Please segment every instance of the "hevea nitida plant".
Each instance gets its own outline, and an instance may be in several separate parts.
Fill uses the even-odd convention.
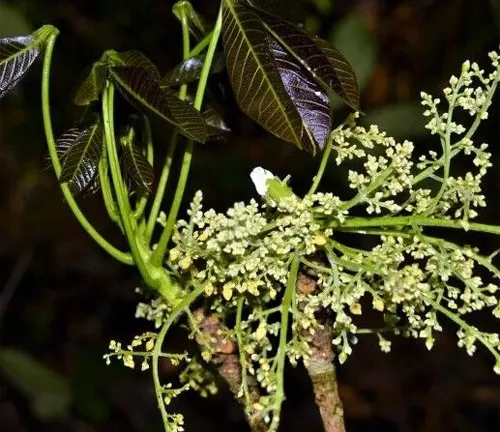
[[[479,266],[495,279],[500,275],[492,254],[484,256],[474,247],[462,246],[427,228],[438,227],[500,234],[500,227],[471,222],[485,202],[479,184],[491,165],[486,144],[475,145],[472,139],[487,110],[500,79],[499,55],[490,52],[493,70],[488,76],[474,63],[465,62],[459,77],[452,77],[443,95],[448,106],[443,115],[439,109],[440,100],[422,93],[430,133],[439,137],[441,153],[432,150],[415,163],[411,141],[399,143],[373,126],[367,129],[356,124],[357,112],[340,124],[333,116],[332,101],[338,96],[352,109],[359,112],[359,92],[355,75],[347,60],[324,40],[306,34],[301,28],[279,16],[268,1],[222,0],[215,24],[200,16],[186,0],[175,4],[173,11],[182,24],[183,62],[163,75],[142,53],[107,51],[89,69],[73,100],[86,111],[83,121],[54,136],[49,96],[51,61],[58,30],[46,25],[30,36],[0,39],[0,97],[16,86],[37,58],[43,53],[42,110],[50,158],[67,204],[88,234],[116,260],[139,269],[147,299],[137,307],[136,316],[153,321],[158,332],[144,332],[125,347],[113,340],[105,360],[116,357],[132,368],[139,360],[142,371],[150,368],[165,430],[183,430],[183,416],[167,412],[166,406],[178,393],[191,388],[206,396],[216,391],[215,370],[242,405],[251,430],[277,430],[284,398],[284,364],[303,362],[310,376],[326,431],[343,430],[342,408],[336,388],[334,353],[343,364],[361,333],[377,334],[382,351],[390,351],[389,333],[423,339],[430,349],[444,317],[457,324],[459,343],[471,355],[480,341],[500,365],[499,334],[482,331],[467,322],[468,313],[488,307],[499,318],[498,287],[477,274]],[[323,154],[308,194],[299,198],[287,184],[260,167],[251,174],[263,202],[237,203],[224,214],[203,210],[201,191],[193,198],[187,220],[177,219],[195,148],[220,139],[231,141],[231,128],[224,108],[233,97],[243,113],[274,135],[312,155]],[[121,251],[104,239],[82,212],[75,197],[83,192],[99,192],[108,214],[127,241],[129,250]],[[323,173],[333,161],[338,165],[349,159],[359,162],[348,174],[349,191],[318,192]],[[200,350],[188,353],[163,353],[162,346],[167,332],[182,318]],[[154,117],[172,124],[173,133],[165,159],[158,163],[150,125]],[[182,366],[179,387],[160,383],[158,364],[160,357]],[[360,328],[360,314],[370,304],[382,315],[384,326],[375,329]],[[472,156],[476,172],[452,176],[451,160],[458,155]],[[173,164],[180,166],[174,197],[170,203],[164,197]],[[126,122],[115,117],[115,105],[128,102],[130,116]],[[473,120],[466,127],[453,118],[455,110],[466,110]],[[373,237],[376,246],[363,248],[354,239],[359,236]],[[159,166],[160,178],[155,182],[153,166]],[[116,89],[124,100],[116,100]]]

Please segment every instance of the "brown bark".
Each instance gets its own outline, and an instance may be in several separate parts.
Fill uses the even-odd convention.
[[[339,394],[334,362],[334,354],[332,342],[333,336],[332,324],[328,318],[318,318],[323,326],[317,329],[312,339],[310,357],[306,365],[307,370],[312,382],[316,405],[317,405],[320,412],[324,427],[326,432],[345,432],[344,417],[342,404]],[[303,273],[298,277],[297,290],[304,294],[313,294],[316,288],[316,281]]]
[[[195,314],[195,318],[204,336],[210,345],[214,353],[211,360],[216,366],[220,374],[227,383],[230,390],[238,401],[243,405],[244,399],[238,395],[241,386],[242,376],[242,370],[239,358],[237,343],[229,338],[227,329],[217,316],[211,315],[206,315],[204,310],[200,309]],[[251,430],[255,432],[263,432],[267,430],[267,426],[261,416],[257,415],[250,415],[246,414]],[[254,377],[250,375],[247,378],[249,390],[250,398],[252,402],[258,402],[260,395],[258,386]],[[206,341],[197,340],[202,345]]]

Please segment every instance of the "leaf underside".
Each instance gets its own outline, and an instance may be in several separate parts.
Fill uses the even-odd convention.
[[[147,109],[179,128],[180,132],[187,137],[195,141],[205,143],[211,136],[211,132],[207,128],[202,115],[188,103],[179,99],[172,94],[162,90],[160,86],[160,76],[156,68],[144,55],[136,51],[129,51],[121,54],[116,53],[112,60],[114,64],[111,64],[110,71],[111,76],[121,92],[129,101]]]
[[[195,81],[200,78],[203,65],[205,60],[205,56],[194,56],[185,60],[174,68],[166,75],[161,80],[160,85],[163,87],[178,86],[176,85],[187,84]],[[214,56],[211,66],[210,71],[211,74],[221,73],[225,67],[225,63],[223,53],[217,52]]]
[[[236,0],[224,0],[222,12],[223,28],[222,33],[228,73],[232,87],[239,105],[246,114],[273,134],[282,139],[314,153],[316,148],[316,144],[304,126],[303,120],[285,88],[269,46],[269,40],[264,26],[258,14],[241,2]]]
[[[309,73],[327,92],[333,91],[355,110],[359,110],[359,90],[357,80],[354,71],[346,59],[339,51],[332,47],[325,41],[318,38],[313,39],[297,27],[291,23],[260,11],[259,15],[263,20],[266,27],[272,35]]]
[[[60,183],[67,183],[73,193],[80,193],[92,187],[94,181],[98,171],[98,164],[102,154],[103,148],[103,140],[102,142],[103,129],[100,120],[85,128],[72,128],[61,136],[57,142],[57,147],[62,149],[67,147],[62,159],[62,170],[59,179]]]
[[[40,53],[38,46],[34,44],[34,38],[31,36],[24,36],[20,37],[4,38],[0,39],[0,99],[4,96],[17,85],[27,72]]]
[[[270,44],[282,80],[285,86],[287,92],[294,104],[302,119],[307,133],[312,135],[319,147],[323,149],[332,126],[332,120],[331,116],[328,96],[314,80],[304,72],[300,64],[296,63],[294,58],[275,40],[270,40]]]
[[[131,143],[127,143],[127,145],[123,146],[123,162],[125,170],[128,175],[137,186],[144,192],[151,192],[151,188],[154,180],[154,173],[153,168],[141,152],[141,149]]]

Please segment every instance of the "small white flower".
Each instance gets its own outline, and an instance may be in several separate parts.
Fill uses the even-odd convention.
[[[272,180],[275,176],[269,171],[261,167],[257,167],[252,170],[250,176],[255,186],[257,193],[262,196],[266,195],[268,188],[267,184],[268,180]]]

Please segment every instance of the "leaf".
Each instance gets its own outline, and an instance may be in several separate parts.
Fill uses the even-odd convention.
[[[79,129],[72,128],[58,139],[58,146],[70,145],[64,154],[61,174],[59,178],[60,183],[67,182],[71,190],[75,193],[79,193],[88,189],[92,185],[98,170],[98,164],[102,154],[103,146],[102,138],[103,130],[100,120],[85,128]]]
[[[330,35],[329,40],[347,59],[352,66],[356,74],[359,84],[359,88],[363,89],[370,79],[376,60],[376,43],[371,33],[367,27],[365,19],[358,13],[354,12],[344,18]]]
[[[74,104],[81,106],[85,106],[100,99],[99,98],[105,85],[106,73],[105,65],[100,61],[95,63],[89,68],[88,68],[80,85],[79,85],[74,97]]]
[[[319,38],[314,38],[314,42],[319,46],[321,50],[327,57],[335,72],[337,79],[333,79],[331,85],[336,94],[342,98],[350,107],[357,111],[360,111],[360,91],[358,81],[354,70],[351,65],[341,52],[334,48],[331,44],[324,40]]]
[[[27,72],[40,53],[40,49],[33,36],[22,36],[18,37],[4,38],[0,39],[0,99],[6,95],[9,91],[15,87]]]
[[[300,115],[286,91],[279,72],[270,49],[269,42],[265,27],[257,13],[238,0],[224,0],[222,7],[223,20],[222,31],[227,70],[238,104],[244,112],[270,132],[282,139],[314,153],[316,149],[316,143],[304,124]]]
[[[329,104],[329,98],[316,81],[313,80],[295,60],[284,47],[280,45],[277,41],[271,40],[271,46],[276,63],[286,90],[298,111],[307,130],[312,136],[321,149],[323,149],[332,127],[332,121]]]
[[[141,106],[148,109],[163,119],[178,127],[182,134],[195,141],[204,143],[211,137],[212,133],[206,126],[202,115],[188,103],[179,99],[172,94],[162,90],[159,83],[160,79],[159,73],[155,66],[141,53],[137,51],[129,51],[124,53],[108,52],[109,69],[111,76],[124,96],[133,102],[137,102]]]
[[[128,140],[123,140],[123,159],[124,167],[127,173],[136,185],[144,191],[147,192],[151,192],[151,188],[154,178],[154,173],[153,168],[141,152],[141,149]]]
[[[359,110],[359,91],[356,77],[352,68],[340,52],[329,46],[326,42],[319,39],[313,40],[307,34],[291,23],[268,14],[258,13],[264,21],[266,27],[271,34],[312,76],[328,93],[334,92],[355,110]]]
[[[194,56],[184,61],[173,69],[165,76],[161,80],[160,85],[163,87],[167,87],[190,83],[195,81],[200,78],[205,58],[205,56]],[[217,52],[214,56],[211,66],[210,71],[211,74],[221,73],[225,67],[225,62],[223,53]]]
[[[203,113],[206,123],[211,126],[225,132],[231,132],[231,130],[224,119],[222,117],[212,106],[208,105],[207,109]]]
[[[32,402],[32,408],[39,419],[49,421],[63,418],[68,414],[72,397],[69,384],[65,378],[55,371],[49,368],[30,355],[24,352],[13,348],[5,347],[0,347],[0,375],[8,379],[15,388]]]

